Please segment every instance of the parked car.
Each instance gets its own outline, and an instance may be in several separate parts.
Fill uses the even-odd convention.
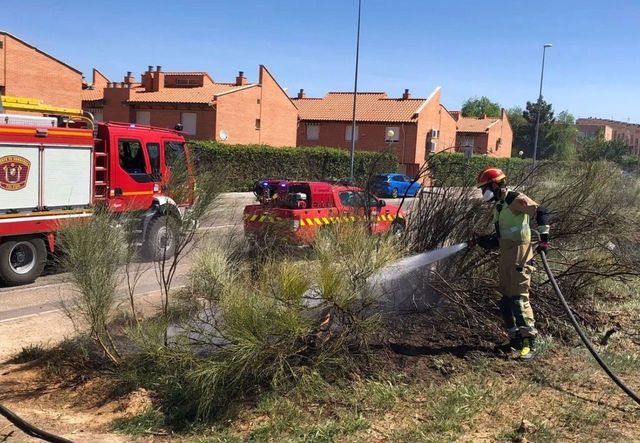
[[[384,173],[374,176],[371,187],[373,193],[378,196],[383,196],[395,198],[406,196],[409,197],[415,197],[421,188],[421,184],[417,182],[412,183],[413,179],[403,174],[395,173]]]

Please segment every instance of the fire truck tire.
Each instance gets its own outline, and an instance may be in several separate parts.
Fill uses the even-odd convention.
[[[0,280],[3,284],[11,286],[26,284],[31,283],[39,277],[43,271],[46,261],[47,253],[44,241],[40,238],[33,237],[31,238],[24,237],[7,240],[0,244]]]
[[[157,261],[172,257],[175,253],[176,245],[177,228],[173,218],[165,216],[159,216],[150,221],[147,230],[146,239],[142,247],[142,253],[145,258],[150,260]]]

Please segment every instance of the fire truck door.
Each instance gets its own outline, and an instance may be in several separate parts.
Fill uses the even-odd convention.
[[[377,212],[378,210],[376,203],[371,201],[373,200],[370,196],[367,202],[365,193],[361,191],[346,190],[339,193],[339,198],[345,215],[352,221],[366,222],[371,223],[372,232],[378,232]]]
[[[112,177],[110,193],[112,199],[111,206],[115,211],[138,210],[147,209],[151,204],[154,192],[154,181],[145,150],[141,141],[134,138],[121,138],[117,139],[118,155],[112,157]]]

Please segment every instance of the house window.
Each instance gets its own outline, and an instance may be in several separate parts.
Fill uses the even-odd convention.
[[[307,123],[306,126],[306,139],[309,140],[317,140],[319,139],[320,127],[319,123]]]
[[[391,143],[398,142],[400,137],[400,128],[395,126],[393,127],[386,127],[385,130],[385,142],[387,143]]]
[[[352,125],[347,125],[345,129],[345,141],[352,141]],[[359,128],[356,124],[355,131],[355,139],[357,142],[359,133]]]
[[[197,114],[195,113],[184,112],[181,116],[181,122],[183,126],[183,133],[190,135],[196,135],[197,121]]]
[[[150,111],[137,111],[136,114],[136,124],[150,126]]]
[[[104,118],[103,116],[103,112],[101,111],[97,111],[93,113],[94,117],[94,120],[98,122],[102,122]]]
[[[255,122],[255,127],[258,131],[261,127],[261,119],[256,119]]]
[[[195,86],[199,85],[199,83],[198,79],[194,78],[177,78],[176,81],[176,85],[179,86]]]

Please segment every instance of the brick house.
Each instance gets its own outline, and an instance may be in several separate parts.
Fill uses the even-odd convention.
[[[594,138],[601,132],[605,141],[618,140],[626,144],[630,152],[635,153],[640,153],[640,124],[624,122],[606,119],[592,118],[578,118],[576,124],[580,136],[587,138]]]
[[[415,174],[429,153],[441,151],[454,146],[456,137],[456,122],[440,102],[441,91],[438,86],[428,98],[412,98],[408,90],[399,98],[389,98],[385,92],[363,92],[357,94],[356,127],[355,137],[357,150],[388,151],[396,153],[398,157],[401,171],[410,175]],[[300,114],[297,137],[297,146],[327,146],[350,149],[352,144],[351,140],[353,103],[353,93],[339,92],[331,92],[320,98],[307,98],[301,89],[297,96],[293,100]]]
[[[105,121],[120,121],[161,127],[174,128],[179,122],[183,127],[183,131],[188,137],[196,139],[210,139],[231,144],[263,144],[277,146],[295,146],[298,110],[265,66],[260,66],[258,83],[249,83],[241,71],[234,82],[227,83],[215,82],[207,72],[164,72],[159,65],[155,70],[150,66],[143,74],[139,83],[129,71],[122,82],[111,82],[95,69],[93,75],[93,85],[84,91],[83,108]]]
[[[38,99],[49,105],[79,109],[81,106],[82,73],[49,54],[6,32],[0,30],[0,95],[24,97]]]
[[[455,145],[458,152],[464,152],[471,149],[474,154],[498,157],[510,157],[511,153],[513,137],[513,133],[506,110],[502,109],[500,118],[483,116],[481,118],[467,117],[462,117],[459,111],[454,111],[450,113],[456,121],[457,133]]]

